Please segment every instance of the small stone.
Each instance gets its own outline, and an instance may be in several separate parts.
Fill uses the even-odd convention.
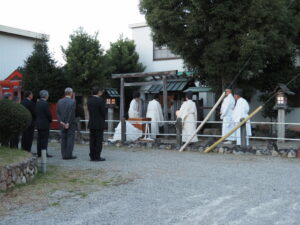
[[[261,150],[256,150],[256,155],[261,156],[262,154]]]
[[[289,158],[295,158],[296,156],[296,154],[294,150],[293,150],[289,151],[289,152],[287,156]]]
[[[22,180],[20,176],[18,176],[15,183],[17,184],[21,184],[22,182]]]
[[[0,191],[6,191],[7,190],[7,186],[6,182],[1,182],[0,185]]]
[[[21,179],[21,183],[24,184],[27,182],[26,179],[26,177],[24,175]]]
[[[279,153],[277,151],[273,150],[272,149],[271,153],[273,157],[275,157],[279,156]]]
[[[159,149],[165,149],[165,145],[161,145],[160,144]]]
[[[204,151],[204,147],[200,146],[198,149],[199,152],[203,152]]]
[[[236,155],[242,155],[245,154],[241,151],[233,150],[233,154]]]
[[[12,183],[12,176],[9,176],[6,181],[7,185],[8,184]]]
[[[221,146],[218,151],[219,154],[223,154],[224,152],[224,150]]]
[[[117,147],[121,147],[122,145],[120,142],[116,143],[115,147],[116,146]]]
[[[172,146],[170,145],[166,145],[165,149],[167,150],[171,150],[172,148]]]

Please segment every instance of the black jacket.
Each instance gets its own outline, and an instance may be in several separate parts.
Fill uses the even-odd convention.
[[[34,126],[35,125],[36,117],[36,107],[34,102],[26,98],[20,103],[31,113],[31,116],[32,118],[30,126]]]
[[[46,130],[46,129],[50,129],[50,124],[52,121],[52,116],[50,110],[49,104],[45,100],[41,99],[40,98],[36,104],[36,125],[37,129]]]
[[[89,123],[88,125],[89,129],[104,129],[105,123],[105,116],[106,112],[104,100],[100,97],[91,96],[87,102],[89,114]]]

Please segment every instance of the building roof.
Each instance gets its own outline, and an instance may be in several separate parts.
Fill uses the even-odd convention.
[[[21,29],[17,28],[10,27],[2,25],[0,25],[0,33],[2,33],[14,35],[20,36],[32,39],[43,39],[49,40],[49,35],[44,34],[42,33],[38,33]]]
[[[148,27],[148,24],[146,22],[142,22],[140,23],[131,24],[130,23],[129,28],[134,29],[135,28]]]
[[[188,91],[195,92],[211,92],[212,90],[212,88],[208,87],[189,87],[189,88],[183,91],[184,92],[190,92]]]

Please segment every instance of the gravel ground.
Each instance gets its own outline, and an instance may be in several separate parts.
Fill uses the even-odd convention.
[[[110,173],[126,177],[131,177],[134,181],[120,185],[104,187],[94,192],[89,193],[86,198],[71,198],[63,200],[59,206],[46,208],[45,210],[34,212],[24,209],[14,210],[11,215],[0,218],[0,224],[26,225],[35,224],[51,225],[55,224],[70,225],[76,224],[97,225],[101,224],[120,225],[146,225],[163,224],[190,225],[199,224],[204,225],[239,224],[244,225],[299,224],[300,218],[300,159],[295,159],[255,156],[244,156],[196,153],[190,152],[178,153],[178,151],[126,149],[105,148],[103,155],[107,160],[106,162],[89,162],[88,157],[88,146],[77,145],[75,150],[78,160],[64,161],[60,159],[60,152],[57,144],[52,144],[49,152],[56,157],[49,159],[50,164],[61,165],[67,169],[104,169]]]

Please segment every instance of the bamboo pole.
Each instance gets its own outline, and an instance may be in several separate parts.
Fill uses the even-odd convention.
[[[202,128],[205,124],[212,114],[216,109],[221,102],[225,96],[225,92],[223,92],[223,93],[220,97],[216,103],[205,118],[202,122],[198,127],[195,132],[185,144],[180,148],[179,152],[182,152],[194,137]]]
[[[215,148],[216,146],[228,137],[243,125],[256,114],[264,107],[262,105],[258,107],[249,115],[234,128],[225,135],[222,137],[212,145],[203,152],[207,152],[206,153],[208,152]]]

